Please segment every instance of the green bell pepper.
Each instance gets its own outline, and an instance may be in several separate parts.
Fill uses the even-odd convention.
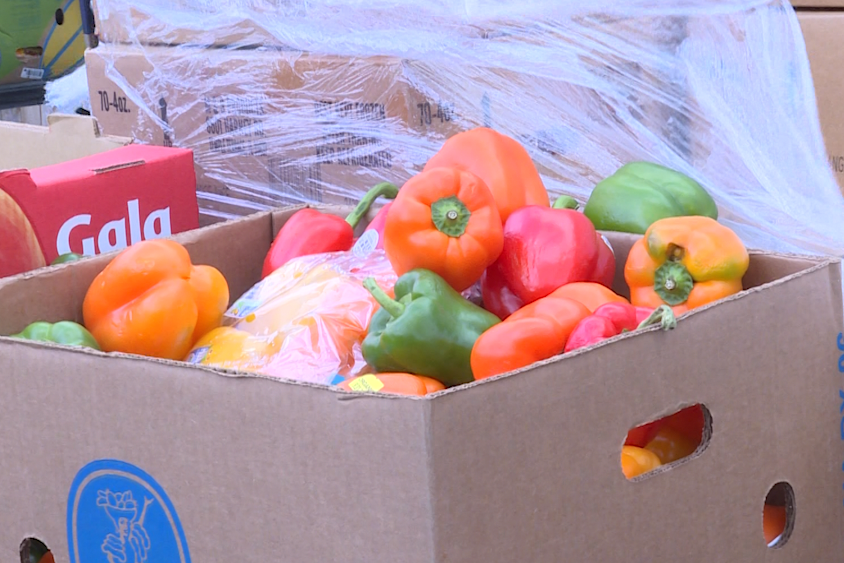
[[[584,213],[593,223],[597,230],[602,230],[644,234],[650,225],[660,219],[678,216],[705,216],[716,220],[719,214],[712,196],[697,182],[684,174],[654,163],[644,162],[631,162],[621,167],[613,174],[596,185],[584,209]]]
[[[401,372],[431,377],[449,387],[473,381],[470,359],[473,346],[481,334],[500,321],[497,317],[465,299],[437,274],[425,269],[415,269],[397,279],[394,289],[397,300],[391,299],[372,278],[365,280],[364,285],[382,307],[373,315],[368,333],[362,344],[363,357],[371,367],[379,372]]]
[[[54,323],[40,321],[28,325],[22,332],[12,335],[13,338],[17,338],[36,341],[49,342],[73,346],[89,347],[100,351],[100,347],[93,335],[85,328],[80,324],[70,321],[62,321]]]
[[[59,256],[51,262],[51,266],[80,260],[84,258],[84,256],[76,253],[70,252],[72,253],[66,253]]]

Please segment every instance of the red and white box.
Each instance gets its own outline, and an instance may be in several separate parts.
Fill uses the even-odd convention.
[[[199,227],[195,171],[192,150],[131,144],[129,139],[99,137],[93,118],[70,116],[52,116],[49,128],[0,123],[0,154],[8,146],[7,157],[0,160],[0,278],[46,266],[60,255],[70,252],[87,255],[94,255],[124,248],[139,241],[165,237]]]

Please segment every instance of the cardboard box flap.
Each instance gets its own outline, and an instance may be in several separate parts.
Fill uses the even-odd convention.
[[[13,354],[22,362],[3,372],[4,381],[16,390],[0,397],[0,408],[34,424],[20,424],[20,431],[0,433],[0,448],[16,452],[25,444],[28,455],[3,456],[0,467],[6,475],[21,475],[18,464],[21,459],[50,460],[33,466],[19,487],[3,488],[7,510],[0,511],[0,553],[10,562],[22,538],[35,535],[47,543],[58,561],[70,561],[65,506],[73,475],[92,460],[117,459],[129,461],[152,475],[168,497],[184,529],[192,561],[238,558],[246,548],[250,558],[271,559],[270,553],[282,554],[283,561],[342,561],[395,563],[388,555],[406,551],[401,563],[429,563],[435,559],[430,534],[431,505],[427,485],[426,402],[349,396],[302,384],[281,384],[267,379],[222,377],[209,371],[130,357],[115,357],[2,341],[3,354]],[[156,553],[161,554],[166,532],[150,512],[147,528]],[[101,510],[91,502],[88,517],[100,517]],[[44,367],[33,374],[26,367],[36,362]],[[55,440],[42,440],[49,433]]]
[[[577,352],[512,375],[489,380],[433,398],[430,436],[436,549],[441,561],[452,563],[511,563],[517,560],[599,562],[689,560],[713,562],[767,561],[771,554],[762,537],[762,506],[769,488],[783,480],[794,488],[797,508],[794,532],[781,552],[781,561],[826,561],[844,548],[840,534],[822,524],[840,520],[840,502],[829,502],[828,496],[841,488],[840,461],[844,454],[839,428],[839,352],[833,341],[842,329],[839,265],[827,264],[684,318],[673,332],[655,330],[618,337],[599,345],[599,349]],[[711,437],[702,451],[637,482],[626,481],[619,466],[621,447],[629,429],[696,404],[704,404],[711,416]],[[792,454],[793,447],[810,442],[827,458],[823,463]],[[829,550],[832,535],[838,550]]]
[[[0,170],[41,167],[56,164],[109,150],[131,144],[132,138],[100,135],[97,120],[91,116],[52,114],[48,117],[48,127],[6,122],[0,122]]]

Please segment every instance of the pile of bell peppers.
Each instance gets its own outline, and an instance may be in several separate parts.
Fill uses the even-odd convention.
[[[374,376],[383,373],[432,378],[447,388],[503,374],[654,325],[667,331],[676,328],[678,315],[739,292],[749,264],[748,252],[735,232],[717,221],[717,209],[711,197],[695,180],[679,172],[648,162],[629,163],[596,186],[582,213],[573,199],[563,195],[552,202],[526,149],[513,139],[485,127],[458,134],[445,142],[420,173],[408,180],[378,216],[379,238],[398,277],[392,297],[370,279],[365,285],[380,306],[372,320],[361,350]],[[599,229],[642,233],[617,273],[614,250]],[[629,455],[643,464],[654,463],[655,455],[643,445]],[[629,299],[614,291],[620,273],[629,289]],[[482,302],[470,302],[463,294],[472,287],[480,290]],[[383,392],[402,392],[385,384],[376,387]],[[422,389],[421,383],[405,389]],[[361,385],[358,390],[375,390]]]
[[[365,234],[372,249],[382,249],[399,279],[389,293],[370,278],[363,285],[378,305],[360,347],[372,378],[390,374],[383,386],[358,384],[349,389],[431,391],[430,379],[446,388],[492,377],[655,325],[669,331],[677,326],[676,316],[739,292],[749,263],[748,252],[735,232],[717,221],[717,208],[708,193],[689,176],[653,163],[631,162],[597,185],[582,212],[570,196],[551,199],[528,152],[518,141],[484,126],[450,137],[419,172],[400,187],[384,182],[371,189],[346,219],[308,208],[294,213],[275,238],[263,264],[263,278],[297,257],[351,251],[356,228],[378,198],[392,200],[377,213]],[[193,264],[186,249],[170,239],[138,242],[118,254],[91,284],[83,304],[83,323],[34,324],[14,336],[181,361],[197,343],[218,334],[230,297],[225,277],[213,267]],[[600,229],[642,233],[618,273],[614,251]],[[629,299],[616,292],[621,276],[628,285]],[[408,385],[408,378],[427,378]]]

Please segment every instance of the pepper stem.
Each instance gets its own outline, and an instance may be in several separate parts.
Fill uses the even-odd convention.
[[[355,208],[346,218],[346,222],[350,224],[353,229],[357,226],[363,216],[367,214],[372,204],[380,197],[385,197],[389,199],[396,199],[399,190],[395,185],[389,182],[384,182],[378,184],[369,190],[363,197]]]
[[[663,302],[671,306],[675,306],[684,303],[688,298],[694,286],[694,280],[688,270],[682,263],[669,260],[661,265],[655,272],[654,277],[654,289]]]
[[[378,304],[394,318],[401,316],[404,313],[405,305],[389,297],[387,293],[380,288],[375,279],[370,277],[364,280],[363,285],[372,295]]]
[[[638,329],[644,328],[650,326],[659,322],[663,330],[671,330],[676,328],[677,322],[673,310],[668,305],[661,305],[654,310],[650,315],[639,324]]]
[[[453,238],[458,238],[464,234],[471,216],[471,212],[460,199],[454,196],[442,198],[433,203],[431,207],[432,220],[439,231]]]
[[[570,209],[577,210],[579,206],[578,202],[573,198],[566,195],[562,195],[556,199],[551,208],[558,209]]]

